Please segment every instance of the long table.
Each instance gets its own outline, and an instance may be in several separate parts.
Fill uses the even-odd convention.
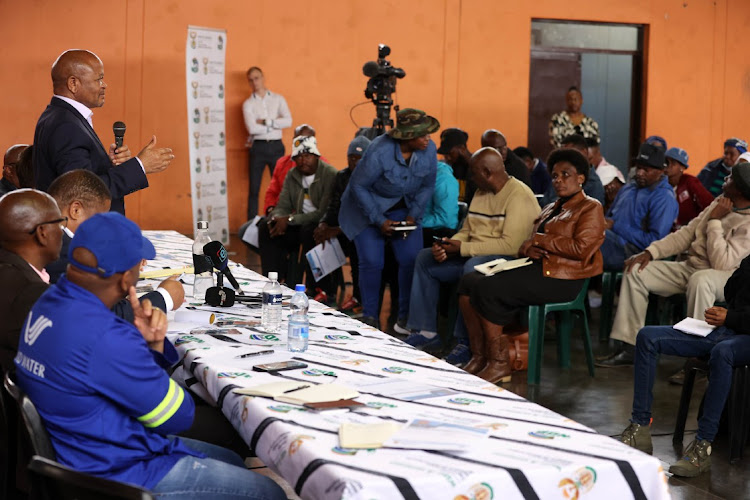
[[[262,461],[291,484],[303,499],[416,499],[489,500],[494,498],[617,499],[670,499],[667,480],[659,460],[599,434],[588,427],[469,374],[326,306],[310,301],[310,348],[304,353],[288,353],[282,337],[253,329],[220,338],[199,333],[195,325],[171,321],[168,336],[184,360],[173,377],[221,408],[241,436]],[[428,451],[383,448],[360,450],[339,447],[338,431],[341,423],[407,422],[417,418],[454,422],[489,429],[489,436],[473,449],[462,451]],[[313,383],[335,382],[356,388],[364,405],[355,411],[337,410],[318,412],[266,398],[236,394],[233,390],[281,380],[292,380]],[[181,267],[191,262],[191,240],[173,231],[144,231],[157,248],[157,256],[146,269]],[[260,308],[237,305],[227,309],[192,304],[190,295],[182,309],[215,313],[218,319],[259,320]],[[259,293],[267,279],[233,262],[230,268],[247,294]],[[272,374],[252,371],[253,364],[291,359],[303,361],[308,368]],[[272,346],[276,353],[260,357],[237,358],[249,346]]]

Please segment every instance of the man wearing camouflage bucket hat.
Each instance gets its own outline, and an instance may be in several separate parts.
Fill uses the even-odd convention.
[[[422,246],[422,233],[420,224],[424,209],[433,194],[437,168],[436,146],[429,136],[440,128],[438,120],[417,109],[407,108],[398,112],[396,126],[385,135],[376,138],[368,148],[353,175],[342,198],[339,220],[342,229],[348,238],[354,241],[359,258],[359,275],[364,317],[362,321],[377,327],[379,294],[386,242],[394,235],[394,224],[401,222],[417,225],[417,229],[407,234],[405,238],[395,237],[390,241],[399,266],[399,297],[398,314],[399,322],[405,323],[408,316],[409,300],[415,258]]]

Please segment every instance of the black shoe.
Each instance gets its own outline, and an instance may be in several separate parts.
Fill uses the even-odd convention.
[[[596,361],[595,365],[599,367],[610,367],[633,366],[634,362],[634,354],[632,349],[625,348],[616,352],[605,359]]]
[[[379,322],[376,318],[368,316],[363,316],[358,320],[365,324],[374,328],[379,329]]]
[[[672,375],[668,379],[669,383],[675,385],[683,385],[684,383],[686,373],[684,368]],[[707,378],[707,373],[702,370],[697,370],[695,381],[703,380]]]

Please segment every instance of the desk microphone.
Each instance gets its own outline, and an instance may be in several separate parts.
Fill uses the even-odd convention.
[[[235,303],[256,304],[262,304],[262,297],[255,297],[239,296],[231,288],[220,286],[207,288],[205,300],[207,305],[215,307],[232,307]]]
[[[113,130],[115,138],[115,142],[116,148],[122,147],[124,142],[124,135],[126,131],[126,126],[124,122],[120,121],[116,121],[113,125]]]
[[[203,246],[204,254],[210,258],[214,268],[223,274],[229,281],[234,288],[240,295],[244,294],[239,285],[239,284],[232,274],[228,266],[227,252],[224,246],[219,241],[212,241]]]

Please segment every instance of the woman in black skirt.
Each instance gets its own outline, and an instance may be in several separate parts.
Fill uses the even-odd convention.
[[[583,193],[582,188],[588,178],[589,162],[580,152],[570,149],[557,149],[550,154],[548,164],[554,188],[559,197],[557,201],[545,207],[535,222],[531,236],[520,246],[519,255],[533,260],[531,265],[488,276],[475,272],[465,275],[459,285],[459,303],[469,334],[472,357],[464,369],[492,383],[506,382],[510,380],[511,370],[508,351],[508,339],[503,334],[503,327],[512,323],[523,306],[573,300],[580,291],[585,279],[602,273],[602,256],[599,249],[605,237],[605,224],[603,211],[599,202]]]

